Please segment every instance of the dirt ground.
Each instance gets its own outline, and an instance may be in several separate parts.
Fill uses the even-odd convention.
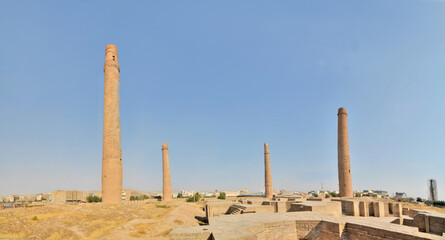
[[[183,201],[172,201],[167,203],[152,201],[150,202],[133,204],[111,205],[99,203],[87,203],[75,205],[60,205],[56,204],[39,207],[8,209],[0,210],[0,239],[121,239],[168,239],[169,232],[174,228],[180,226],[187,226],[200,225],[195,216],[204,217],[205,213],[202,208],[202,204],[191,203],[187,203]]]

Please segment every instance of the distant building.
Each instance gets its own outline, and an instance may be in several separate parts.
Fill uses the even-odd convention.
[[[51,203],[59,203],[78,202],[86,202],[86,198],[87,196],[84,192],[75,190],[66,191],[62,190],[56,190],[51,193],[49,201]]]
[[[406,193],[402,192],[396,192],[395,195],[396,198],[407,198],[407,197]]]
[[[6,202],[15,202],[19,200],[19,196],[17,195],[10,195],[6,197]]]
[[[211,192],[206,192],[204,196],[207,197],[211,197],[215,196],[215,194]]]
[[[131,200],[131,197],[142,197],[144,194],[142,192],[135,190],[128,189],[124,189],[122,192],[122,201],[126,201],[127,202]]]
[[[180,193],[182,196],[193,196],[193,193],[189,192],[185,190],[181,190]]]
[[[308,192],[308,195],[320,195],[320,191],[316,190],[318,191],[312,191]]]
[[[248,194],[249,193],[248,189],[244,188],[241,190],[240,189],[240,194]]]
[[[226,195],[226,197],[235,197],[239,195],[240,195],[240,191],[235,192],[229,191],[221,191],[224,192]]]
[[[362,197],[367,197],[384,198],[389,198],[389,195],[387,191],[379,190],[363,190],[363,192],[358,192],[354,193]]]
[[[36,197],[36,201],[48,201],[49,199],[50,194],[37,194]]]
[[[374,190],[375,193],[379,195],[383,198],[389,198],[389,195],[387,191],[379,190]]]

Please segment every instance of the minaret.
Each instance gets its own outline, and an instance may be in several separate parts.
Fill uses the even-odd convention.
[[[120,105],[119,88],[120,82],[119,75],[120,71],[117,54],[117,47],[111,43],[110,45],[106,45],[105,53],[104,76],[105,81],[104,86],[104,108],[103,131],[103,144],[102,167],[102,201],[105,203],[121,203],[122,195],[122,156],[120,130]]]
[[[265,197],[268,198],[272,198],[273,196],[273,189],[271,172],[270,157],[268,145],[268,143],[264,143],[264,147],[265,173]]]
[[[353,196],[351,173],[350,159],[349,150],[348,129],[347,124],[347,112],[345,108],[339,108],[338,111],[338,166],[339,188],[340,193],[339,196],[342,197],[352,198]]]
[[[168,201],[172,199],[171,186],[170,168],[169,165],[168,147],[168,143],[164,143],[162,146],[163,164],[163,199],[164,201]]]

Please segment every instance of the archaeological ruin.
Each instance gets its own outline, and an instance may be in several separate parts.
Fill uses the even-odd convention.
[[[195,240],[256,239],[260,240],[279,239],[324,239],[328,240],[339,239],[389,239],[393,240],[398,239],[444,239],[445,227],[445,215],[433,211],[412,209],[405,207],[400,203],[385,199],[361,198],[354,198],[352,184],[348,134],[347,113],[346,108],[338,108],[338,173],[339,197],[306,197],[298,195],[274,195],[273,190],[269,147],[268,143],[264,143],[264,154],[265,192],[264,196],[244,198],[233,198],[229,200],[212,199],[204,201],[205,225],[175,228],[169,234],[170,240]],[[115,45],[107,45],[104,69],[105,80],[102,175],[102,194],[104,203],[121,203],[122,193],[122,159],[120,131],[119,82],[119,67],[117,55],[117,49]],[[163,201],[172,201],[171,181],[168,149],[168,143],[163,143],[162,148],[163,182]]]
[[[121,145],[120,122],[120,106],[119,89],[120,81],[119,76],[120,70],[118,62],[117,47],[112,44],[106,46],[105,53],[104,76],[104,108],[103,131],[103,143],[102,166],[102,201],[105,203],[120,203],[122,198],[122,156]]]
[[[264,162],[265,168],[265,197],[270,199],[271,198],[273,197],[273,189],[271,172],[270,157],[268,143],[264,143],[264,158],[265,164]]]
[[[353,194],[350,163],[349,148],[348,132],[347,121],[347,112],[345,108],[339,108],[338,111],[338,169],[339,187],[340,197],[345,197],[352,198]]]
[[[162,146],[163,169],[163,200],[165,201],[169,201],[172,199],[171,184],[170,170],[169,163],[168,147],[168,143],[164,143]]]
[[[386,239],[397,240],[411,239],[415,240],[438,239],[444,239],[443,234],[445,230],[445,215],[432,211],[425,211],[410,209],[402,206],[402,203],[398,203],[380,200],[366,200],[335,198],[331,199],[317,198],[303,198],[296,196],[291,197],[275,197],[271,200],[253,199],[238,199],[230,201],[221,201],[211,200],[204,202],[208,225],[175,228],[170,234],[170,240],[225,240],[234,239],[245,240],[249,239],[268,240],[288,239],[311,240],[319,239],[328,240],[343,240],[356,239],[365,240]]]
[[[268,144],[264,143],[266,200],[259,198],[239,198],[231,200],[206,200],[204,206],[208,225],[175,228],[170,234],[170,240],[235,240],[249,240],[253,239],[262,240],[296,239],[303,240],[314,240],[318,239],[329,240],[351,240],[356,239],[365,240],[386,239],[395,240],[414,239],[418,240],[435,239],[444,239],[445,227],[445,215],[433,211],[409,209],[400,203],[385,199],[353,198],[347,124],[347,113],[345,108],[338,108],[338,172],[340,193],[340,197],[321,198],[286,195],[280,195],[272,196],[272,185]]]

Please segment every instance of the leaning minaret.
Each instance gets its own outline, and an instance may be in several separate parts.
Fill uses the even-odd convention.
[[[163,199],[164,201],[168,201],[172,199],[171,186],[170,169],[169,164],[168,147],[168,143],[164,143],[162,146],[163,164]]]
[[[120,71],[117,54],[117,47],[111,43],[110,45],[106,45],[105,53],[104,76],[105,81],[104,86],[104,109],[103,132],[103,144],[102,167],[102,201],[105,203],[121,203],[122,195],[122,156],[120,130],[120,106],[119,87],[120,83],[119,76]]]
[[[272,198],[273,196],[273,189],[271,172],[270,157],[268,145],[268,143],[264,143],[264,151],[265,169],[265,197],[268,198]]]
[[[352,198],[353,196],[350,161],[349,148],[348,132],[347,121],[347,112],[345,108],[339,108],[338,113],[338,169],[339,185],[340,197],[345,197]]]

